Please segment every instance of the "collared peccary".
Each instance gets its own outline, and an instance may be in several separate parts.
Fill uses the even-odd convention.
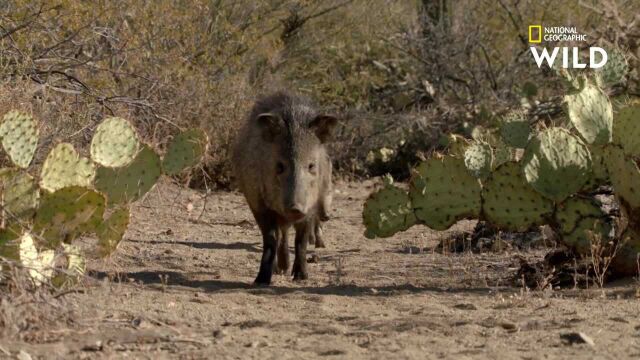
[[[232,164],[239,189],[243,193],[261,231],[263,240],[263,253],[255,284],[270,284],[277,253],[277,272],[286,272],[289,265],[288,230],[292,225],[295,229],[295,256],[292,273],[294,280],[307,279],[306,247],[309,241],[317,237],[321,219],[327,219],[331,196],[331,164],[325,146],[337,122],[335,117],[319,113],[307,98],[279,92],[257,100],[244,127],[240,130],[232,156]]]

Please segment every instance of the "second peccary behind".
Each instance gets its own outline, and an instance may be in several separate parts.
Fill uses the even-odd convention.
[[[277,254],[277,272],[286,272],[289,266],[288,230],[292,225],[295,229],[295,256],[292,273],[294,280],[307,279],[306,247],[310,240],[318,241],[321,219],[327,220],[331,197],[331,163],[325,147],[337,122],[335,117],[319,113],[307,98],[279,92],[258,100],[254,106],[246,123],[239,133],[232,157],[232,162],[239,189],[243,193],[261,231],[263,240],[263,251],[259,271],[255,283],[260,284],[270,284]]]

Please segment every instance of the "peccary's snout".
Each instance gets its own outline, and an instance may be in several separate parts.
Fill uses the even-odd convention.
[[[305,217],[306,213],[298,206],[294,205],[292,206],[287,208],[286,212],[287,216],[290,220],[297,221]]]

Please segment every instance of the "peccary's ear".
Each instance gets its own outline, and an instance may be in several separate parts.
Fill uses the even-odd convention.
[[[271,113],[263,113],[257,116],[257,122],[262,132],[263,139],[266,141],[271,142],[283,131],[283,125],[282,121],[279,116]]]
[[[315,132],[316,136],[320,139],[321,143],[325,143],[331,139],[334,129],[338,122],[336,117],[329,115],[322,114],[315,117],[309,124],[310,129]]]

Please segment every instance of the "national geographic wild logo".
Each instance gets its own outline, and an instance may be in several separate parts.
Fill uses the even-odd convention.
[[[551,27],[544,27],[541,25],[530,25],[528,29],[528,40],[531,45],[530,49],[536,63],[539,68],[545,63],[550,67],[559,66],[555,64],[557,60],[562,68],[568,68],[583,69],[588,67],[592,69],[596,69],[605,65],[608,59],[607,52],[603,49],[599,47],[588,47],[588,60],[583,59],[580,55],[580,51],[584,51],[577,47],[557,47],[548,48],[541,43],[583,42],[587,42],[587,36],[578,32],[576,27],[555,26]]]

